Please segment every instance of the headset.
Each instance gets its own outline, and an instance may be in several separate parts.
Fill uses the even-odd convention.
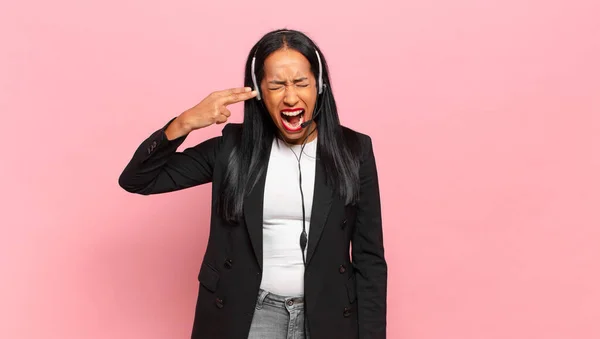
[[[308,242],[308,238],[306,230],[306,217],[304,197],[302,186],[301,159],[307,141],[311,134],[315,132],[317,128],[314,128],[304,139],[300,151],[300,155],[297,155],[291,147],[290,149],[297,159],[299,175],[299,187],[301,196],[302,208],[302,232],[300,236],[299,242],[302,254],[303,262],[306,269],[305,250]],[[327,85],[323,83],[323,68],[320,54],[315,47],[315,52],[317,57],[319,72],[317,79],[318,85],[318,96],[315,104],[315,108],[318,108],[311,118],[301,124],[302,129],[308,127],[315,118],[320,114],[323,104],[322,100],[319,100],[320,97]],[[258,101],[262,100],[259,87],[257,82],[255,69],[256,65],[256,54],[258,50],[258,45],[254,52],[251,64],[251,75],[254,87],[257,93],[255,97]],[[306,339],[308,331],[307,318],[306,301],[304,304],[305,324],[304,336]],[[260,40],[258,44],[260,46]],[[317,105],[318,102],[321,105]],[[283,33],[287,31],[282,31]]]

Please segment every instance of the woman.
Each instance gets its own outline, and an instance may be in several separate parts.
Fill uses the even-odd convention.
[[[330,339],[335,338],[386,338],[386,320],[387,267],[384,252],[377,171],[370,137],[341,126],[330,84],[327,64],[319,48],[305,34],[292,30],[277,30],[267,34],[251,49],[245,68],[245,87],[214,92],[199,103],[171,120],[142,143],[120,176],[119,183],[126,191],[146,195],[174,191],[212,182],[212,203],[209,241],[199,272],[199,287],[192,337],[205,339],[288,338]],[[231,114],[226,106],[244,100],[244,123],[225,125],[221,135],[179,152],[178,148],[191,131],[226,122]]]

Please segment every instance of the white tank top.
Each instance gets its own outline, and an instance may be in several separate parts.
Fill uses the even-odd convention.
[[[301,145],[289,145],[276,137],[273,142],[266,177],[264,197],[263,222],[263,273],[261,285],[262,289],[282,296],[304,296],[304,265],[299,241],[302,230],[302,201],[299,186],[298,158],[300,155]],[[316,161],[317,138],[305,145],[301,158],[302,180],[302,187],[304,198],[306,232],[310,238],[309,229],[313,198]]]

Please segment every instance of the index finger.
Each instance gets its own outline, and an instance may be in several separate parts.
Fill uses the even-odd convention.
[[[227,105],[247,100],[252,98],[256,96],[257,95],[257,91],[255,89],[254,91],[250,91],[248,92],[244,91],[239,93],[232,93],[224,97],[224,104]]]
[[[230,88],[216,92],[222,96],[229,96],[229,95],[242,93],[251,92],[251,88],[249,87],[240,87],[236,88]]]

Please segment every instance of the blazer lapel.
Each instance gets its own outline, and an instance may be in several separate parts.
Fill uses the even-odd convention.
[[[244,213],[245,221],[251,243],[258,263],[261,270],[263,269],[263,218],[264,194],[266,179],[267,167],[265,167],[252,190],[244,200]],[[268,160],[272,148],[268,146],[266,158]]]
[[[306,263],[309,263],[316,249],[328,216],[332,202],[333,192],[330,187],[326,184],[325,179],[326,179],[324,170],[321,165],[318,157],[317,156],[315,175],[314,191],[310,225],[308,237],[308,243]]]

